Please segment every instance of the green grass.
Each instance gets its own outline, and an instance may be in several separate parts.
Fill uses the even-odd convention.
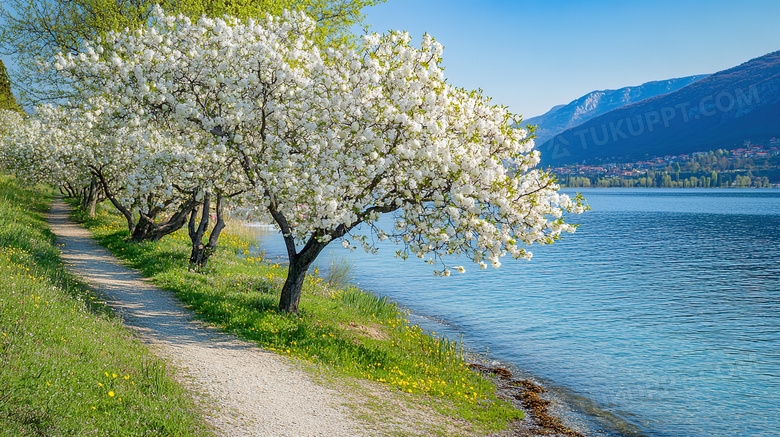
[[[341,265],[335,274],[321,278],[316,271],[306,279],[298,316],[277,312],[280,289],[286,275],[286,268],[250,255],[251,239],[244,230],[228,227],[223,233],[219,250],[213,255],[208,271],[194,272],[187,268],[189,239],[184,229],[158,242],[128,243],[123,221],[117,215],[101,210],[95,219],[75,218],[84,222],[102,244],[133,267],[139,269],[157,285],[172,291],[201,318],[223,329],[281,354],[300,359],[338,375],[366,379],[412,395],[417,402],[431,407],[447,417],[470,422],[474,432],[482,434],[505,429],[508,424],[523,417],[523,413],[495,396],[495,383],[467,369],[461,345],[433,335],[425,335],[418,326],[411,326],[395,304],[349,285],[336,288],[332,284],[341,284],[350,273]]]
[[[29,190],[19,188],[11,177],[0,176],[0,436],[59,436],[92,435],[133,436],[146,435],[187,436],[207,435],[205,423],[188,393],[176,384],[165,364],[134,339],[109,310],[98,303],[99,298],[68,274],[62,265],[53,235],[46,225],[44,214],[51,199],[51,192],[45,189]]]

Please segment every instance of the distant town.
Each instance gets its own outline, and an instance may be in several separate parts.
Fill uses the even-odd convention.
[[[780,188],[780,139],[776,137],[763,144],[753,144],[747,139],[741,147],[731,150],[720,149],[712,151],[703,151],[687,154],[648,158],[642,161],[632,162],[600,162],[549,168],[551,172],[557,175],[561,186],[568,187],[653,187],[684,188]]]

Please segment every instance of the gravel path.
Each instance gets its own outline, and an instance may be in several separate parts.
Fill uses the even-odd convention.
[[[93,241],[88,231],[68,220],[69,206],[56,199],[47,218],[62,252],[63,260],[69,268],[105,295],[110,306],[123,317],[125,324],[141,333],[143,338],[190,380],[196,392],[206,393],[200,404],[215,406],[205,408],[208,421],[216,427],[220,436],[357,436],[368,434],[338,406],[339,394],[312,382],[308,375],[281,357],[208,327],[194,319],[191,313],[167,292],[151,285],[136,272],[120,265],[112,255]]]

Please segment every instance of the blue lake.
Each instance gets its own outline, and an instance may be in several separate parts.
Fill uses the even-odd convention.
[[[532,247],[533,261],[502,259],[502,268],[483,270],[466,259],[451,264],[463,264],[468,271],[444,279],[432,276],[433,267],[416,259],[394,259],[394,245],[381,245],[377,255],[345,250],[336,242],[320,256],[320,266],[330,265],[330,258],[343,258],[354,265],[355,281],[363,288],[391,298],[417,315],[414,321],[457,340],[461,335],[467,347],[511,367],[522,377],[531,377],[551,389],[555,411],[567,424],[590,435],[707,436],[776,436],[780,431],[780,245],[780,190],[593,189],[581,191],[593,209],[569,220],[581,225],[577,232],[550,246]],[[260,246],[270,255],[284,255],[283,243],[278,233],[259,234]]]

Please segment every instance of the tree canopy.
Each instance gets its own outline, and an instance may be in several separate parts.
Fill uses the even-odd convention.
[[[316,26],[311,36],[314,42],[323,47],[338,47],[342,45],[354,45],[355,37],[353,30],[354,26],[363,22],[362,10],[366,7],[382,3],[387,0],[207,0],[182,0],[171,10],[175,12],[181,12],[195,20],[203,15],[210,17],[230,16],[244,19],[252,17],[261,19],[267,13],[279,16],[285,11],[298,11],[304,13],[314,20]]]
[[[20,91],[20,97],[23,102],[35,103],[58,100],[70,95],[70,88],[56,72],[45,66],[59,53],[77,53],[85,41],[92,40],[113,30],[120,30],[125,27],[134,28],[145,25],[156,1],[140,0],[4,0],[0,8],[0,53],[13,58],[16,65],[12,75]]]
[[[302,284],[309,266],[331,241],[374,252],[377,241],[390,239],[399,244],[399,257],[416,257],[436,265],[436,275],[450,275],[453,255],[472,260],[482,268],[500,266],[502,256],[530,259],[529,244],[552,244],[561,233],[575,230],[562,219],[563,211],[582,212],[582,202],[559,193],[553,176],[535,168],[540,159],[526,130],[514,128],[520,119],[478,92],[459,89],[446,82],[441,65],[443,47],[427,34],[416,47],[406,32],[366,35],[360,45],[321,48],[315,43],[317,23],[306,14],[294,11],[258,19],[172,17],[156,7],[149,25],[87,43],[79,54],[58,55],[54,67],[77,85],[72,107],[40,111],[40,138],[28,141],[76,158],[68,162],[104,179],[119,211],[130,204],[144,212],[160,206],[179,215],[195,202],[204,205],[199,227],[194,211],[190,211],[190,234],[194,245],[203,244],[209,202],[216,198],[218,239],[222,201],[228,197],[254,207],[257,216],[274,222],[283,234],[290,262],[279,305],[284,310],[297,313]],[[17,150],[22,159],[36,154]],[[379,221],[382,215],[391,215],[392,221]]]
[[[20,109],[12,92],[10,79],[4,64],[0,59],[0,109],[5,110],[10,110],[19,111]]]
[[[202,15],[214,17],[225,15],[261,18],[267,13],[280,14],[286,9],[302,11],[310,15],[317,24],[314,39],[317,44],[334,46],[353,43],[352,28],[363,21],[362,8],[379,3],[385,0],[124,0],[4,0],[0,6],[0,53],[14,58],[16,66],[12,74],[23,102],[37,103],[61,100],[72,95],[72,88],[61,76],[46,66],[59,53],[79,53],[85,42],[103,38],[108,32],[139,28],[147,25],[155,4],[175,13],[182,13],[196,20]]]

